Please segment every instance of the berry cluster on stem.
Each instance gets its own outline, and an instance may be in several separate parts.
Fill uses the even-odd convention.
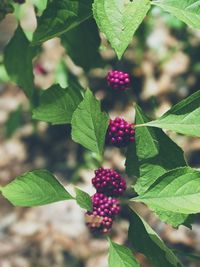
[[[119,174],[115,171],[111,169],[104,169],[102,167],[95,171],[95,176],[92,180],[92,182],[97,191],[92,197],[92,203],[93,207],[92,211],[86,212],[86,222],[89,228],[92,232],[99,233],[108,233],[111,229],[113,222],[114,218],[120,213],[120,204],[119,200],[114,197],[118,197],[126,190],[126,182],[124,178]]]
[[[117,147],[124,147],[128,145],[130,143],[135,141],[134,135],[135,135],[134,125],[129,123],[122,118],[118,117],[113,120],[111,118],[109,125],[106,138],[108,143],[113,145]]]
[[[92,180],[92,183],[96,190],[96,192],[91,198],[93,207],[91,211],[86,211],[86,223],[89,228],[92,232],[99,233],[107,233],[111,230],[114,218],[120,213],[120,203],[117,197],[121,196],[126,189],[126,183],[125,179],[121,177],[121,175],[114,170],[101,167],[95,171],[95,176]],[[124,147],[135,140],[134,136],[135,134],[134,125],[129,123],[122,118],[117,117],[113,120],[110,120],[109,126],[107,132],[106,141],[111,144],[118,147]],[[108,85],[112,88],[120,91],[124,91],[130,87],[130,78],[129,74],[124,72],[115,70],[108,73],[107,78]]]

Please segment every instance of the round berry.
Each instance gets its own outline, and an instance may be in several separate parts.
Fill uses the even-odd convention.
[[[116,70],[112,70],[108,72],[107,79],[108,85],[112,88],[119,91],[124,91],[130,87],[131,82],[130,75],[128,73],[121,71]]]
[[[111,118],[109,125],[107,133],[107,142],[117,147],[124,147],[128,145],[130,143],[135,141],[135,137],[134,139],[135,134],[134,125],[129,123],[122,118],[121,118],[118,117],[113,120]]]
[[[95,171],[95,176],[92,180],[92,183],[95,188],[96,188],[97,192],[102,193],[108,196],[113,196],[117,197],[123,194],[126,189],[126,182],[124,178],[122,178],[120,174],[115,171],[111,169],[109,169],[99,168],[99,169]]]

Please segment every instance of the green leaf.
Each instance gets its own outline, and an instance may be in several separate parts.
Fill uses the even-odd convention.
[[[169,211],[170,212],[163,211],[158,208],[155,208],[154,211],[161,221],[163,221],[168,224],[169,224],[175,228],[177,228],[181,225],[183,225],[189,228],[193,227],[192,226],[193,219],[187,214],[178,213]]]
[[[97,67],[101,65],[101,58],[98,50],[99,50],[100,43],[101,41],[99,35],[98,29],[94,20],[92,19],[91,19],[84,22],[77,27],[69,31],[63,35],[62,34],[61,39],[62,43],[66,50],[68,55],[69,55],[76,65],[80,66],[87,71],[91,68],[93,67]]]
[[[195,28],[200,28],[200,4],[199,0],[183,0],[179,1],[175,0],[155,0],[151,3],[162,8],[166,11],[177,17],[180,20],[184,22],[189,26]]]
[[[53,124],[62,124],[71,123],[71,120],[73,112],[75,111],[82,99],[81,93],[75,87],[75,89],[70,87],[66,89],[62,89],[59,85],[53,85],[53,86],[43,92],[40,98],[40,103],[38,107],[33,110],[33,119],[49,122]]]
[[[169,170],[184,166],[186,165],[182,149],[176,144],[160,129],[150,128],[144,126],[142,127],[136,127],[135,131],[135,140],[136,138],[135,149],[133,144],[128,148],[127,155],[126,167],[129,174],[137,176],[139,178],[134,188],[138,194],[144,193],[157,179],[160,176]],[[149,120],[143,112],[139,106],[136,106],[136,124],[146,124]]]
[[[5,133],[7,138],[10,138],[19,127],[21,126],[22,122],[22,108],[20,105],[17,109],[11,112],[10,113],[8,118],[5,124]]]
[[[137,0],[131,1],[105,0],[94,0],[93,9],[93,14],[99,28],[105,34],[111,45],[115,50],[117,54],[118,58],[121,58],[124,52],[131,40],[135,32],[145,17],[147,13],[150,8],[150,0]]]
[[[92,14],[92,0],[57,0],[55,1],[49,1],[46,9],[43,13],[41,17],[38,18],[38,25],[34,34],[32,43],[33,45],[41,43],[54,37],[59,36],[64,33],[76,27],[81,23],[88,19]]]
[[[174,106],[160,118],[154,121],[150,122],[149,121],[146,125],[165,129],[175,131],[175,132],[187,135],[200,137],[200,90],[190,96],[180,102]]]
[[[136,127],[136,134],[135,132],[136,142],[129,146],[127,151],[126,168],[128,175],[133,175],[138,177],[136,184],[134,187],[135,190],[139,195],[144,193],[159,177],[168,171],[174,169],[178,167],[186,166],[188,164],[185,162],[184,155],[182,149],[167,136],[162,130],[153,128],[149,131],[148,127]],[[159,218],[164,221],[176,227],[186,222],[187,216],[188,215],[169,212],[164,212],[157,209],[155,211]],[[136,106],[136,124],[143,124],[149,121],[149,120],[142,111],[139,106]],[[150,152],[146,153],[143,152],[143,148],[147,149],[155,146],[149,145],[147,144],[153,144],[156,143],[157,151],[158,154],[154,156],[151,156]]]
[[[113,266],[120,267],[137,267],[141,266],[139,264],[134,257],[132,252],[131,251],[131,250],[126,247],[113,242],[110,239],[109,241],[110,245],[109,250],[109,267],[115,267]]]
[[[4,187],[2,189],[2,193],[4,197],[10,201],[13,205],[18,206],[23,206],[27,207],[34,206],[43,205],[63,200],[68,200],[73,198],[58,181],[49,171],[45,170],[35,170],[37,171],[28,172],[16,177],[16,179]]]
[[[55,74],[55,78],[54,82],[59,85],[60,85],[61,88],[64,88],[69,87],[69,83],[68,78],[69,80],[69,75],[67,67],[65,62],[64,59],[61,59],[58,63],[56,67]]]
[[[79,91],[82,95],[85,90],[84,89],[80,84],[78,80],[77,76],[74,76],[67,67],[65,60],[62,58],[58,63],[56,67],[54,79],[54,83],[60,85],[61,88],[65,89],[68,87],[73,88],[74,91]]]
[[[0,83],[5,83],[10,82],[10,77],[8,75],[6,71],[5,65],[4,65],[2,61],[0,64]]]
[[[88,210],[86,211],[91,211],[93,207],[90,195],[87,193],[78,188],[75,188],[76,194],[76,200],[78,205],[82,208]]]
[[[200,213],[200,172],[191,168],[187,167],[182,167],[184,168],[179,168],[168,172],[163,175],[143,194],[136,198],[132,199],[133,201],[142,202],[146,203],[151,209],[159,209],[165,211],[171,211],[176,213],[189,214]]]
[[[181,263],[176,257],[173,253],[164,243],[160,238],[154,231],[138,214],[134,213],[132,213],[130,219],[130,223],[129,234],[128,234],[130,242],[132,243],[133,247],[136,251],[141,253],[145,255],[150,261],[154,267],[183,267]]]
[[[36,6],[38,10],[37,10],[39,14],[39,15],[43,13],[43,12],[46,8],[47,4],[47,0],[41,0],[43,1],[39,0],[31,0],[32,3]]]
[[[108,126],[109,118],[107,114],[101,111],[100,102],[95,98],[90,90],[86,90],[85,97],[73,114],[72,119],[72,138],[74,141],[79,143],[88,149],[102,155],[105,141],[105,137],[107,130]]]
[[[140,163],[137,155],[136,144],[137,140],[136,138],[136,142],[130,144],[127,149],[126,156],[126,160],[125,164],[126,168],[126,172],[128,176],[133,176],[140,177]],[[137,130],[136,128],[135,136],[137,136]]]
[[[157,155],[159,152],[159,148],[158,141],[152,128],[144,127],[136,127],[136,143],[137,155],[139,159],[140,160],[153,157]],[[135,110],[136,114],[135,121],[135,125],[144,124],[148,121],[148,119],[143,113],[141,109],[138,105],[136,105]]]
[[[14,35],[6,47],[4,53],[4,62],[6,70],[11,80],[21,87],[25,94],[30,98],[33,96],[34,86],[34,82],[33,84],[34,78],[33,73],[32,60],[35,56],[37,52],[37,48],[33,48],[29,46],[30,44],[23,31],[19,25],[14,34]]]

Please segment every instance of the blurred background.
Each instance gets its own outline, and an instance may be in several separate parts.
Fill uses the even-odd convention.
[[[71,60],[66,49],[62,46],[59,37],[44,43],[38,56],[33,60],[35,82],[36,86],[45,90],[53,84],[58,82],[63,88],[68,84],[70,77],[74,77],[84,88],[89,87],[102,102],[103,109],[107,111],[111,117],[122,116],[130,122],[134,122],[134,115],[133,102],[137,102],[147,114],[153,118],[161,115],[173,105],[189,95],[200,89],[200,31],[191,29],[175,18],[154,7],[142,24],[133,39],[120,63],[102,34],[100,51],[101,57],[97,67],[85,71]],[[99,167],[99,160],[98,156],[86,150],[71,140],[70,131],[70,125],[54,126],[43,122],[33,121],[31,117],[31,107],[22,90],[10,82],[3,64],[3,52],[6,45],[12,36],[17,26],[17,19],[20,19],[23,28],[28,38],[30,38],[36,26],[34,7],[40,12],[45,8],[45,1],[30,0],[25,4],[16,8],[15,14],[8,14],[0,24],[0,185],[5,185],[17,176],[27,171],[44,168],[53,172],[68,189],[72,190],[70,184],[76,184],[81,188],[91,194],[95,191],[90,183],[95,169]],[[84,212],[72,201],[62,202],[46,206],[31,208],[15,208],[0,196],[0,267],[94,267],[107,267],[107,242],[105,238],[98,238],[91,235],[85,225]],[[194,217],[193,231],[181,226],[178,231],[162,222],[147,209],[143,206],[137,206],[144,217],[169,246],[173,249],[187,267],[196,267],[200,266],[198,255],[200,255],[200,216]],[[200,139],[187,137],[169,132],[170,137],[182,147],[190,166],[200,168]],[[120,93],[114,93],[107,86],[105,77],[108,71],[115,68],[130,72],[132,79],[132,88],[124,94]],[[113,167],[120,172],[127,178],[124,171],[125,152],[111,147],[105,147],[104,167]],[[124,206],[120,219],[115,222],[111,236],[116,242],[127,243],[128,214]],[[141,267],[152,267],[144,256],[137,254],[136,256],[141,262]],[[127,196],[133,194],[128,191]],[[128,181],[130,185],[134,182]]]

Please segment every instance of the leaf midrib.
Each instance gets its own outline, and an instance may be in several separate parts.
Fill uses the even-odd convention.
[[[95,120],[94,116],[93,118],[93,113],[90,111],[92,110],[91,103],[90,104],[90,110],[89,114],[91,114],[92,124],[92,128],[95,135],[96,140],[95,141],[97,142],[94,142],[98,145],[96,146],[98,149],[98,153],[101,154],[101,152],[98,141],[97,131],[96,131],[94,126]],[[97,111],[97,105],[99,110],[99,108],[98,104],[99,103],[95,102],[96,109]]]
[[[150,122],[145,124],[146,125],[148,126],[152,126],[156,125],[154,126],[161,124],[168,125],[172,125],[183,126],[185,128],[193,126],[199,127],[198,126],[195,122],[195,125],[194,123],[190,124],[189,123],[185,124],[179,123],[173,123],[173,122],[171,123],[167,122],[169,123],[165,123],[164,119],[160,120],[162,119],[159,120]]]
[[[174,199],[178,198],[185,197],[193,195],[200,195],[200,192],[196,192],[198,193],[183,194],[179,195],[167,196],[160,196],[159,198],[159,195],[155,196],[156,197],[152,196],[146,196],[148,197],[144,196],[141,196],[137,198],[134,199],[171,199],[176,198]]]

